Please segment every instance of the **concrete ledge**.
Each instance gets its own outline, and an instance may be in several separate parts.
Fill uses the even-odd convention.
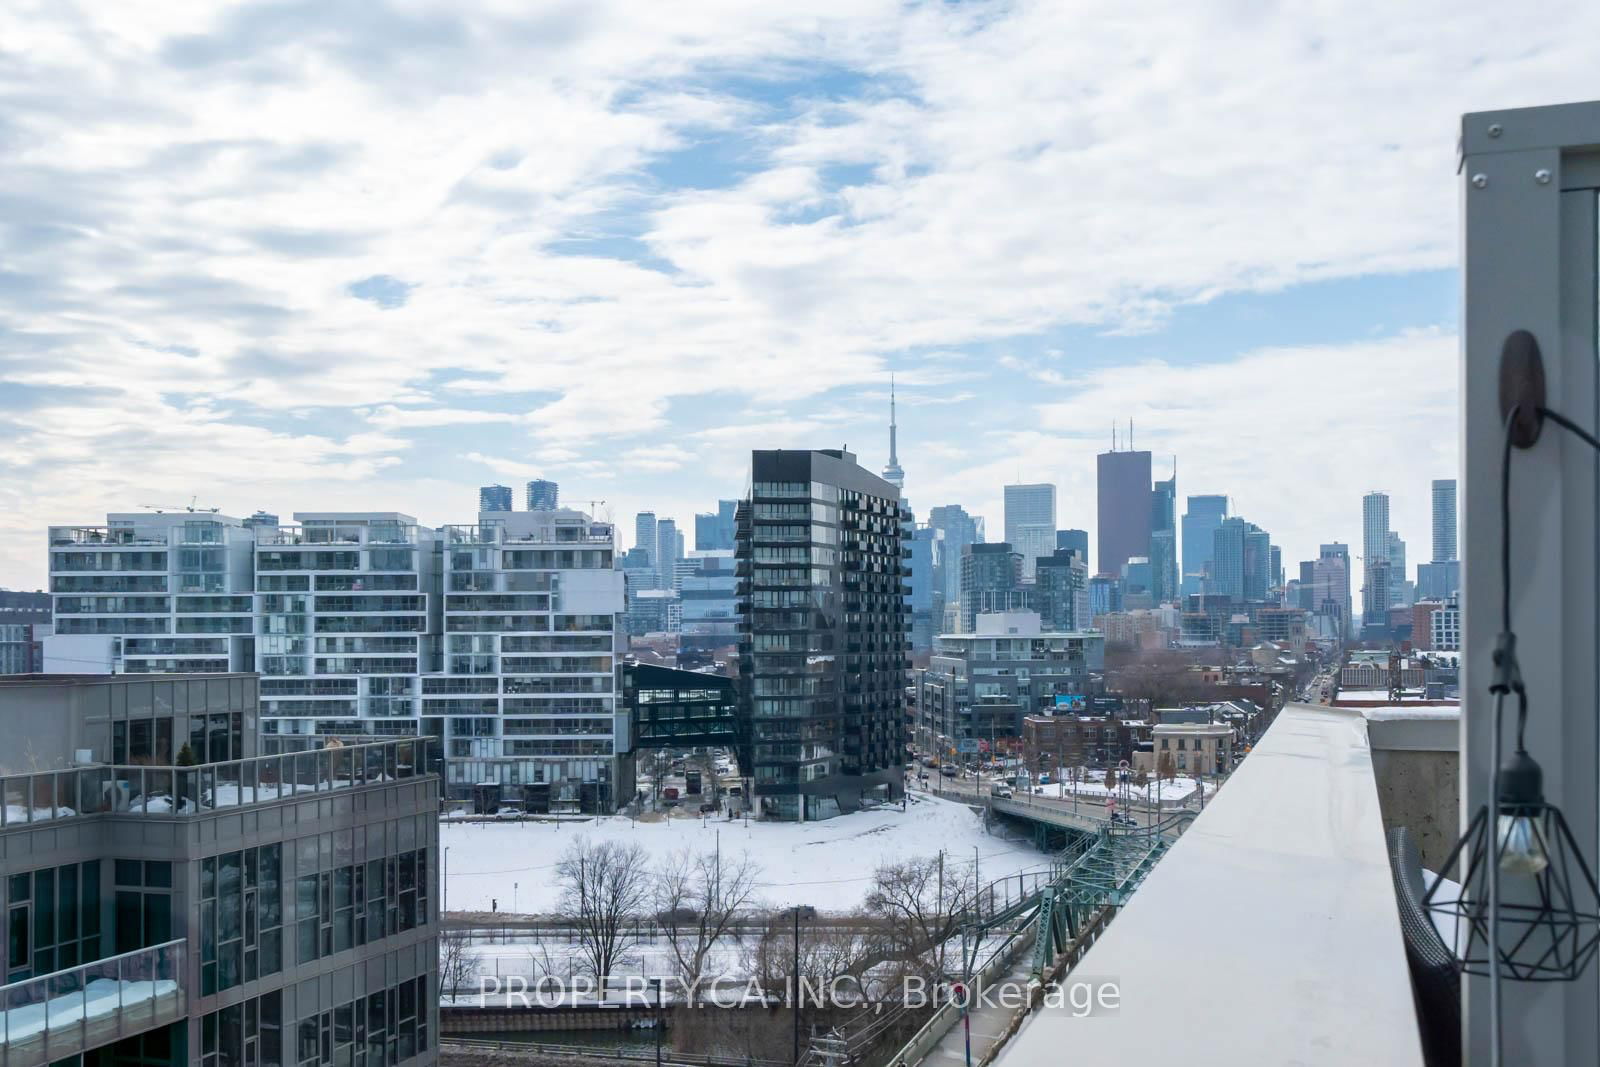
[[[1165,857],[1068,979],[1116,983],[1121,1006],[1076,1017],[1068,1007],[1045,1008],[1031,1019],[997,1061],[1006,1067],[1057,1067],[1062,1061],[1208,1064],[1422,1064],[1422,1056],[1364,717],[1358,711],[1293,704],[1286,706],[1261,741]]]

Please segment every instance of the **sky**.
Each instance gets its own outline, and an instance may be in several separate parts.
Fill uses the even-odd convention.
[[[1412,563],[1429,557],[1429,482],[1458,468],[1458,128],[1462,112],[1592,97],[1596,4],[1396,3],[1077,3],[814,0],[806,4],[307,0],[204,4],[20,2],[0,7],[0,587],[43,587],[46,526],[192,500],[227,513],[398,509],[429,525],[474,521],[478,485],[553,478],[565,502],[611,516],[628,534],[637,509],[677,518],[692,540],[693,514],[743,492],[752,447],[850,447],[873,470],[886,462],[889,375],[899,397],[900,455],[913,508],[960,502],[1000,532],[1003,483],[1056,482],[1060,525],[1094,529],[1093,458],[1128,421],[1163,478],[1177,457],[1179,497],[1221,492],[1281,545],[1288,571],[1330,539],[1360,545],[1361,495],[1386,488]]]

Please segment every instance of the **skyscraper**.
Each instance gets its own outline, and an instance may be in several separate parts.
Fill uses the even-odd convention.
[[[1151,526],[1151,454],[1147,451],[1111,451],[1097,456],[1098,572],[1120,576],[1122,565],[1133,557],[1149,557]]]
[[[891,417],[889,431],[889,459],[882,473],[883,479],[899,490],[903,490],[905,474],[897,459],[897,429],[893,378],[891,376]]]
[[[634,547],[646,553],[649,567],[658,569],[657,518],[653,511],[638,512],[635,521],[635,532]]]
[[[930,508],[928,515],[928,525],[939,533],[935,546],[935,583],[947,607],[959,605],[961,594],[961,560],[966,547],[983,541],[983,520],[970,515],[961,505],[952,504]],[[936,620],[935,627],[942,630],[942,623]]]
[[[1041,619],[1041,628],[1048,632],[1068,632],[1090,628],[1088,609],[1088,578],[1086,562],[1074,549],[1059,548],[1050,556],[1040,558],[1037,563],[1034,602]]]
[[[1087,531],[1080,529],[1066,529],[1056,531],[1056,548],[1076,551],[1087,567],[1089,563],[1089,539]]]
[[[698,513],[695,518],[695,551],[712,551],[733,550],[735,540],[735,516],[737,500],[719,500],[717,513]]]
[[[1227,596],[1236,601],[1263,602],[1271,582],[1271,555],[1270,534],[1237,516],[1222,520],[1214,534],[1213,554],[1209,592]]]
[[[1414,598],[1414,584],[1406,580],[1406,548],[1405,543],[1396,532],[1391,530],[1388,535],[1388,556],[1390,563],[1390,606],[1409,605]]]
[[[1056,490],[1054,484],[1036,483],[1004,486],[1005,526],[1005,539],[1022,557],[1022,575],[1025,580],[1033,580],[1037,557],[1051,555],[1055,548],[1056,524]]]
[[[478,507],[478,512],[509,512],[513,510],[513,496],[511,487],[498,485],[480,487]]]
[[[1432,482],[1432,535],[1433,563],[1457,560],[1457,484],[1455,479],[1437,479]]]
[[[1151,534],[1149,559],[1151,564],[1151,592],[1153,600],[1158,604],[1176,601],[1179,595],[1179,563],[1176,524],[1176,470],[1168,480],[1156,482],[1151,493]]]
[[[1205,592],[1204,580],[1213,559],[1214,539],[1215,530],[1227,516],[1228,504],[1226,495],[1192,495],[1187,498],[1187,509],[1182,521],[1182,552],[1183,594]]]
[[[741,725],[749,739],[755,796],[762,812],[770,817],[803,821],[824,818],[857,808],[864,798],[898,799],[903,788],[905,655],[901,505],[896,487],[861,467],[847,450],[760,450],[752,454],[750,507],[741,509],[737,551],[743,619],[738,688]],[[786,561],[797,545],[812,564]]]
[[[1021,585],[1022,559],[1009,543],[970,544],[964,552],[961,561],[960,613],[963,633],[974,633],[976,616],[983,613],[1019,610],[1028,606],[1027,593]]]
[[[1373,571],[1378,561],[1389,561],[1389,497],[1384,491],[1371,491],[1363,499],[1363,560],[1364,564],[1363,607],[1364,622],[1369,625],[1386,625],[1389,604],[1389,581],[1386,573],[1381,597],[1373,586]]]
[[[1350,636],[1351,616],[1350,560],[1348,546],[1335,542],[1321,545],[1319,558],[1312,562],[1312,585],[1308,606],[1313,615],[1324,617],[1329,620],[1329,629],[1342,641]]]
[[[677,561],[681,558],[682,553],[680,536],[674,519],[659,519],[656,524],[656,552],[654,559],[660,587],[666,589],[674,588],[675,580],[674,574]]]
[[[558,482],[536,479],[528,482],[526,486],[527,511],[552,510],[558,509]]]

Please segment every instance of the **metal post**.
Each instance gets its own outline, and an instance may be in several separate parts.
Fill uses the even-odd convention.
[[[800,1060],[800,980],[799,961],[800,957],[799,946],[800,912],[798,904],[793,909],[793,989],[792,993],[793,1031],[793,1067],[798,1067]]]
[[[442,923],[448,911],[448,857],[449,847],[447,846],[443,849],[441,871],[441,907],[440,918]]]
[[[655,1057],[656,1067],[662,1067],[662,1032],[664,1028],[664,979],[657,977],[655,981],[658,987],[655,1044]]]

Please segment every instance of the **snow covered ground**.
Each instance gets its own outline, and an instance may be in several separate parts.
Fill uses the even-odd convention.
[[[984,882],[1048,861],[1028,843],[986,834],[977,813],[965,805],[914,793],[904,814],[897,806],[805,824],[692,818],[633,823],[625,815],[545,823],[519,822],[506,824],[446,822],[441,825],[441,847],[449,848],[447,899],[451,911],[490,911],[492,898],[502,910],[533,914],[554,913],[559,895],[553,872],[563,850],[577,837],[640,843],[655,860],[684,848],[710,851],[719,843],[728,854],[747,853],[761,869],[758,891],[763,901],[777,907],[806,903],[821,911],[842,912],[856,908],[869,890],[875,868],[885,861],[936,854],[942,848],[954,863],[970,864],[976,847]]]

